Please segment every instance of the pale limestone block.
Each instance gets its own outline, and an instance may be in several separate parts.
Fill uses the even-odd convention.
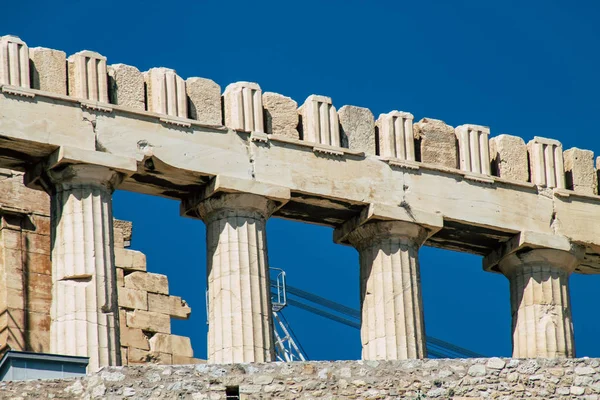
[[[168,315],[139,310],[135,310],[126,312],[126,317],[127,327],[140,329],[153,332],[170,334],[170,318]]]
[[[67,95],[67,70],[66,53],[62,51],[40,47],[36,47],[29,50],[31,74],[31,88],[63,95]]]
[[[338,112],[338,116],[340,128],[341,142],[341,146],[353,150],[365,152],[367,154],[372,155],[376,155],[375,124],[374,116],[371,111],[367,108],[346,105],[340,108]]]
[[[149,339],[150,350],[154,352],[172,353],[172,344],[171,335],[158,333],[154,335]]]
[[[492,173],[502,178],[523,182],[527,182],[529,178],[527,147],[523,139],[519,137],[503,134],[498,136],[491,138],[489,142],[490,148],[490,160],[492,168]]]
[[[264,120],[262,100],[262,91],[258,84],[250,82],[237,82],[227,86],[223,94],[223,98],[225,115],[225,125],[231,129],[240,131],[251,132],[264,132]]]
[[[148,71],[143,73],[147,91],[147,110],[153,112],[170,116],[188,118],[187,103],[186,84],[184,80],[176,74],[175,70],[166,68],[153,68]]]
[[[138,251],[121,248],[115,248],[115,265],[127,271],[146,271],[146,257],[144,253]]]
[[[460,166],[460,170],[487,175],[491,175],[489,148],[489,135],[490,131],[489,127],[477,125],[467,124],[455,127],[455,133],[458,143],[458,147]]]
[[[168,278],[164,275],[137,271],[125,276],[125,287],[127,288],[145,291],[151,293],[168,294]]]
[[[106,58],[98,53],[90,51],[84,50],[68,57],[68,95],[81,99],[109,103]]]
[[[120,230],[122,234],[124,242],[126,243],[131,241],[132,239],[132,222],[130,221],[126,221],[122,220],[114,219],[114,227],[115,231]],[[127,244],[125,244],[125,247],[127,247]]]
[[[185,357],[193,357],[193,352],[190,339],[187,337],[157,333],[149,339],[150,350],[154,352],[169,353]]]
[[[124,240],[123,235],[121,230],[116,227],[114,227],[113,235],[114,239],[114,242],[115,252],[120,249],[124,248]],[[116,266],[119,267],[118,264],[115,263]]]
[[[186,79],[186,90],[188,98],[189,116],[203,124],[210,125],[223,125],[222,117],[221,94],[221,88],[217,83],[209,79],[196,77]]]
[[[426,357],[425,334],[421,294],[420,275],[418,257],[418,249],[427,237],[427,231],[417,224],[399,221],[368,222],[350,233],[348,240],[359,252],[360,259],[361,299],[362,308],[361,339],[363,347],[362,356],[363,360],[381,360],[420,359]]]
[[[123,64],[115,64],[107,67],[108,77],[109,93],[110,103],[136,110],[145,110],[144,81],[143,75],[136,67]]]
[[[270,285],[267,258],[266,233],[266,220],[274,210],[273,202],[261,196],[249,194],[226,194],[213,198],[208,198],[197,205],[199,215],[205,222],[207,227],[208,291],[208,318],[209,322],[208,345],[208,357],[211,363],[265,362],[273,360],[273,353],[271,309],[269,290]]]
[[[148,350],[144,350],[133,347],[128,347],[128,361],[129,365],[140,364],[145,364],[150,362],[151,358]]]
[[[191,309],[186,302],[177,296],[171,296],[153,293],[148,293],[148,309],[149,311],[167,314],[176,319],[188,319],[191,313]]]
[[[439,165],[451,168],[458,168],[456,139],[453,128],[440,120],[424,118],[413,126],[415,139],[420,140],[419,153],[421,162],[429,164]]]
[[[147,357],[147,361],[148,363],[164,365],[171,365],[173,364],[172,359],[172,354],[168,353],[156,352],[150,351]]]
[[[265,92],[262,97],[264,112],[266,133],[270,134],[279,135],[295,139],[301,138],[297,129],[299,121],[298,110],[298,105],[292,98],[271,92]]]
[[[378,138],[379,156],[386,157],[396,158],[401,160],[416,161],[413,127],[414,116],[410,113],[401,111],[393,111],[386,114],[380,114],[376,124],[378,128]]]
[[[124,287],[118,287],[118,303],[120,307],[135,309],[148,310],[148,296],[147,292],[140,290],[132,289]]]
[[[513,358],[575,358],[575,352],[572,321],[569,288],[569,276],[581,261],[581,258],[568,251],[550,248],[539,248],[526,251],[527,247],[523,250],[508,254],[501,259],[498,264],[499,269],[510,281],[511,314],[513,318]]]
[[[128,348],[126,347],[121,347],[121,355],[122,365],[124,366],[129,365],[128,352]]]
[[[173,354],[173,365],[182,365],[199,364],[203,364],[207,362],[205,360],[201,360],[193,357],[182,356],[175,354]]]
[[[566,188],[583,194],[596,195],[597,193],[597,177],[594,165],[594,153],[589,150],[583,150],[576,148],[572,148],[563,152],[566,183]]]
[[[124,273],[123,269],[117,267],[116,270],[116,272],[117,286],[122,287],[124,286]]]
[[[15,36],[7,35],[0,37],[0,85],[12,85],[26,88],[30,88],[29,55],[28,47],[25,42]]]
[[[132,347],[143,350],[150,350],[150,345],[147,337],[141,329],[130,328],[121,324],[120,330],[120,334],[121,346]]]
[[[555,140],[538,137],[534,137],[527,145],[529,158],[530,172],[531,174],[530,179],[533,184],[550,188],[560,188],[564,189],[566,185],[564,169],[562,144]]]
[[[338,115],[335,108],[332,104],[331,98],[325,96],[311,95],[298,110],[301,116],[302,136],[305,141],[333,146],[340,147],[340,136]]]
[[[187,357],[193,357],[193,351],[190,338],[182,336],[174,335],[170,335],[172,345],[172,349],[171,354],[175,355]]]

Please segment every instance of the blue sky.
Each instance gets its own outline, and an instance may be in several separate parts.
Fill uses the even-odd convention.
[[[30,0],[4,3],[0,34],[17,34],[30,45],[60,49],[69,54],[88,48],[108,57],[108,62],[135,65],[142,71],[159,66],[172,67],[183,77],[199,76],[213,79],[224,89],[228,83],[244,80],[258,82],[264,91],[274,91],[294,98],[300,105],[310,93],[331,96],[336,107],[351,104],[370,108],[375,115],[397,109],[414,113],[416,121],[424,117],[439,118],[454,126],[466,123],[489,125],[493,136],[504,133],[520,136],[527,141],[537,135],[561,140],[565,149],[577,147],[599,152],[598,111],[600,107],[599,3],[591,1],[388,1],[187,1],[59,1]],[[420,252],[426,328],[428,334],[488,355],[509,356],[511,352],[508,281],[502,276],[482,271],[480,257],[424,247]],[[173,333],[190,336],[197,357],[206,357],[205,276],[205,228],[201,221],[179,217],[178,202],[118,191],[114,197],[114,216],[134,221],[133,248],[147,253],[148,270],[169,275],[171,293],[185,298],[194,309],[190,321],[173,321]],[[331,229],[272,218],[267,226],[270,264],[286,270],[290,284],[358,309],[358,256],[354,249],[333,244]],[[356,330],[289,307],[284,312],[311,359],[359,359],[360,341]],[[600,333],[596,294],[600,277],[576,275],[570,278],[577,356],[600,356],[596,341]]]

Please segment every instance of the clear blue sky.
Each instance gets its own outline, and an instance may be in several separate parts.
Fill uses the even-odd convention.
[[[199,76],[213,79],[224,89],[228,83],[244,80],[258,82],[263,89],[293,97],[300,105],[310,93],[330,96],[338,108],[346,104],[369,107],[375,115],[397,109],[414,113],[416,121],[424,117],[440,118],[454,127],[467,122],[491,126],[492,136],[505,133],[521,136],[527,141],[537,135],[561,140],[565,149],[576,147],[599,151],[600,69],[600,3],[592,1],[352,1],[153,1],[60,1],[28,0],[3,3],[0,34],[17,34],[30,45],[61,49],[70,54],[87,48],[108,56],[108,62],[135,65],[142,71],[159,66],[172,67],[183,77]],[[480,257],[428,248],[420,250],[426,333],[488,355],[511,355],[508,281],[503,276],[482,272]],[[173,333],[191,336],[197,358],[206,356],[205,277],[205,227],[201,221],[181,218],[175,201],[117,191],[114,197],[114,216],[134,222],[133,248],[147,253],[148,270],[169,275],[171,293],[185,298],[194,309],[191,320],[173,322]],[[267,226],[270,265],[286,269],[290,284],[358,309],[358,256],[354,249],[332,244],[332,229],[273,219]],[[291,308],[284,311],[311,359],[353,359],[361,357],[358,331]],[[572,305],[578,356],[600,356],[600,323],[597,295],[599,277],[575,275],[571,279]]]

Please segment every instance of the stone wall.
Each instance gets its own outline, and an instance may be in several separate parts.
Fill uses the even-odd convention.
[[[30,189],[24,186],[22,173],[4,169],[0,173],[0,354],[8,349],[50,353],[50,311],[52,282],[49,197],[45,192]],[[167,276],[146,272],[146,256],[138,251],[127,249],[131,242],[132,228],[131,222],[115,220],[114,228],[115,250],[115,263],[117,270],[122,353],[123,364],[157,363],[166,364],[188,364],[199,362],[193,356],[192,346],[189,338],[170,334],[170,318],[187,319],[192,311],[180,297],[169,295]]]
[[[600,398],[600,359],[534,359],[526,360],[491,358],[485,359],[369,362],[357,361],[220,365],[147,366],[106,368],[86,378],[73,380],[14,382],[0,383],[0,399],[33,398],[55,398],[84,399],[105,398],[200,399],[223,400],[238,393],[240,399],[460,399],[498,399],[505,400],[517,398],[542,399],[568,399],[573,398],[596,400]]]

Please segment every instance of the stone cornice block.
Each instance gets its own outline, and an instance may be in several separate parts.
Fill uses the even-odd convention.
[[[96,52],[87,50],[83,50],[72,55],[67,58],[68,66],[68,94],[76,98],[104,103],[109,103],[108,92],[106,57]]]
[[[27,44],[18,37],[9,35],[4,36],[0,36],[0,84],[9,84],[15,86],[26,88],[30,88],[29,50]]]
[[[523,231],[483,258],[483,270],[491,272],[499,272],[498,265],[502,259],[508,256],[522,251],[526,251],[536,249],[549,249],[562,251],[572,253],[578,258],[583,258],[584,254],[584,249],[580,246],[574,244],[566,237],[558,235],[554,235],[528,231]]]
[[[348,237],[352,232],[368,222],[379,221],[397,221],[413,223],[426,229],[429,237],[439,231],[443,226],[443,217],[441,214],[431,213],[411,208],[408,205],[404,207],[373,203],[363,209],[360,214],[334,230],[334,243],[349,245]]]
[[[183,200],[180,209],[181,216],[198,217],[197,210],[197,205],[203,201],[221,194],[250,194],[264,197],[274,202],[277,209],[286,204],[291,198],[291,193],[289,188],[284,187],[249,179],[243,179],[221,175],[217,175],[197,194]]]

